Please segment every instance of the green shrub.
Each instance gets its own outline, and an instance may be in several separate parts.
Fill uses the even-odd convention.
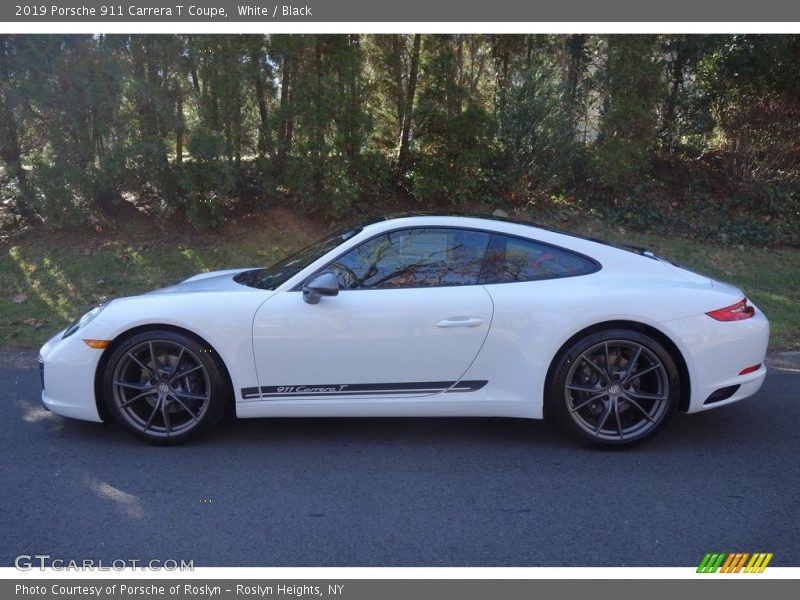
[[[175,184],[173,170],[167,158],[167,149],[164,141],[157,137],[150,137],[137,139],[124,148],[124,188],[133,193],[142,201],[148,204],[160,214],[172,214],[180,205],[180,198]]]
[[[36,210],[48,228],[55,228],[79,225],[94,213],[93,182],[93,170],[79,168],[64,162],[52,162],[36,161],[31,172],[31,181],[36,193]]]
[[[482,107],[471,106],[458,115],[435,127],[428,126],[428,137],[424,140],[422,153],[418,161],[409,171],[413,195],[422,202],[449,202],[455,204],[475,202],[490,188],[491,177],[488,169],[496,155],[492,134],[492,118]]]
[[[224,221],[224,202],[235,190],[235,180],[233,170],[229,162],[223,158],[226,148],[225,142],[221,135],[215,132],[200,128],[193,132],[187,146],[192,158],[183,165],[181,178],[179,180],[186,207],[186,217],[193,226],[199,229],[211,229],[220,226]]]
[[[186,211],[187,220],[197,229],[201,230],[206,229],[213,229],[220,226],[224,223],[224,207],[219,198],[213,195],[202,195],[194,192],[189,198]]]
[[[193,159],[197,162],[214,162],[226,155],[226,142],[222,135],[215,131],[213,131],[200,127],[193,131],[187,143],[187,148]]]
[[[516,195],[524,196],[533,191],[558,190],[568,188],[574,184],[574,174],[581,155],[581,147],[577,141],[574,120],[561,98],[561,75],[535,64],[527,68],[509,90],[507,102],[499,117],[499,142],[504,149],[501,162],[495,168],[504,174],[511,190]]]

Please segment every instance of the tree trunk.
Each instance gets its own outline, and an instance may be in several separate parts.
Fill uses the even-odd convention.
[[[464,77],[463,73],[464,67],[464,59],[463,54],[464,36],[461,34],[456,34],[456,87],[459,91],[452,100],[450,104],[451,106],[450,116],[453,118],[461,114],[462,110],[462,95],[461,91],[465,86],[463,85]]]
[[[526,38],[526,66],[530,66],[532,60],[533,48],[533,34],[528,34]]]
[[[398,154],[398,177],[403,175],[408,165],[409,148],[413,108],[418,76],[420,58],[421,38],[421,34],[416,34],[414,37],[410,68],[404,105],[405,110],[403,117],[401,139]]]
[[[258,152],[260,156],[265,157],[270,150],[271,143],[266,100],[265,95],[265,87],[261,67],[261,53],[259,48],[252,48],[250,54],[250,59],[254,66],[253,77],[260,120],[258,143]]]
[[[16,120],[12,110],[6,100],[5,91],[0,87],[0,158],[7,166],[10,172],[16,178],[20,193],[16,203],[16,210],[20,217],[28,224],[33,224],[38,221],[36,212],[32,208],[35,198],[34,191],[31,187],[21,160],[21,148]],[[6,47],[7,41],[3,40],[0,44],[0,74],[1,82],[8,82],[10,78],[10,72]]]
[[[188,59],[188,63],[193,89],[197,95],[201,95],[201,87],[200,80],[198,75],[196,55],[194,48],[194,44],[192,40],[192,36],[188,36],[186,42]]]
[[[479,53],[478,49],[475,49],[475,51],[471,53],[470,62],[470,79],[469,83],[470,99],[471,100],[477,97],[479,83],[482,77],[485,66],[485,56]],[[477,71],[475,68],[475,64],[476,56],[478,56],[477,60],[478,62]]]
[[[349,50],[355,54],[355,66],[350,68],[348,75],[349,90],[347,95],[349,107],[350,118],[346,119],[347,125],[345,152],[349,160],[349,167],[353,167],[361,149],[361,138],[359,117],[363,117],[361,110],[362,92],[360,82],[360,77],[362,65],[361,52],[361,42],[359,34],[351,34],[349,40]]]
[[[4,122],[2,136],[2,147],[0,147],[0,156],[16,179],[21,194],[17,199],[16,208],[20,217],[29,224],[34,224],[37,220],[37,216],[31,205],[35,199],[35,194],[28,180],[26,172],[21,161],[21,152],[16,124],[13,117],[4,102],[0,99],[1,106],[0,113]]]
[[[670,133],[674,126],[677,114],[677,105],[680,88],[683,83],[683,78],[684,68],[687,61],[686,53],[683,50],[680,39],[677,47],[675,56],[670,66],[670,90],[665,100],[665,108],[661,131],[662,138],[667,138],[671,150],[674,143]]]
[[[323,108],[322,101],[324,88],[323,87],[323,41],[321,35],[315,35],[315,57],[316,97],[314,101],[315,107],[315,126],[314,131],[315,139],[313,153],[316,159],[314,166],[314,183],[316,195],[321,196],[324,190],[323,158],[324,144],[324,128],[325,124],[322,112]]]
[[[277,151],[277,173],[282,176],[284,172],[286,158],[291,154],[292,146],[293,128],[294,124],[292,114],[291,98],[292,84],[292,63],[291,58],[288,54],[283,56],[282,67],[281,87],[280,100],[280,109],[282,121],[279,132],[279,143]]]
[[[577,98],[578,83],[580,79],[581,72],[584,67],[586,35],[577,34],[569,36],[566,46],[565,100],[570,109],[574,109]]]
[[[406,107],[406,91],[404,82],[405,76],[404,53],[405,55],[405,42],[404,35],[400,34],[394,34],[391,39],[391,46],[393,54],[392,73],[396,104],[396,121],[398,138],[402,135],[402,132],[405,121]]]
[[[60,86],[68,92],[64,95],[68,97],[75,113],[80,115],[80,121],[74,125],[74,132],[78,145],[78,164],[84,169],[95,162],[95,141],[93,136],[94,128],[88,93],[83,87],[75,84],[68,76],[60,81]],[[75,36],[75,47],[77,51],[79,64],[90,64],[92,48],[89,36]]]
[[[185,122],[183,108],[184,99],[183,96],[183,90],[180,84],[177,85],[176,114],[177,121],[176,130],[176,156],[175,161],[176,165],[181,165],[183,161],[183,153],[185,126]]]
[[[151,114],[151,105],[149,96],[139,91],[136,96],[135,103],[141,138],[145,139],[155,135],[155,122]],[[132,65],[132,69],[134,78],[142,82],[147,81],[148,72],[146,61],[146,53],[143,41],[140,36],[134,35],[129,38]]]
[[[501,55],[501,65],[498,85],[499,89],[497,93],[497,112],[502,112],[506,104],[509,80],[509,70],[510,52],[508,48],[503,48]]]

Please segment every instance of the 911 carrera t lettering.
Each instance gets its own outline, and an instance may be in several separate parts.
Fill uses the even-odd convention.
[[[340,385],[330,386],[296,386],[280,387],[276,388],[276,393],[295,394],[306,394],[329,393],[339,393],[344,391],[349,386],[345,384]]]

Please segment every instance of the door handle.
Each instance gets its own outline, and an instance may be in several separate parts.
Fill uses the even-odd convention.
[[[445,328],[452,327],[475,327],[481,325],[483,321],[481,318],[475,317],[458,316],[444,319],[436,323],[437,327]]]

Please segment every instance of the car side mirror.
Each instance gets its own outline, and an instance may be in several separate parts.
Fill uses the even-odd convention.
[[[307,281],[303,287],[303,298],[306,303],[313,304],[318,304],[322,296],[336,296],[339,292],[338,280],[335,274],[329,271],[325,271],[314,276]]]

